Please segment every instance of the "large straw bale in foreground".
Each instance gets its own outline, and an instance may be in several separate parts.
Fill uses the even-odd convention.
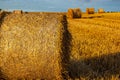
[[[45,14],[40,13],[42,14],[29,14],[19,15],[11,14],[8,16],[4,18],[4,21],[0,29],[1,38],[0,39],[0,74],[4,75],[3,77],[10,80],[13,79],[38,79],[57,80],[61,79],[61,68],[62,70],[61,63],[61,52],[62,34],[64,30],[63,24],[60,22],[63,20],[63,16],[61,15],[51,14],[43,13]]]
[[[94,14],[95,13],[95,9],[93,8],[86,8],[86,13],[89,14]]]
[[[75,8],[73,9],[68,9],[67,16],[67,17],[71,19],[74,18],[81,18],[82,14],[81,10],[79,9],[81,8]]]

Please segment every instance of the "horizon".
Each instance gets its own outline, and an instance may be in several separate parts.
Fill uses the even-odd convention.
[[[79,7],[84,13],[86,9],[86,8],[90,7],[94,7],[97,12],[98,7],[99,8],[104,8],[106,12],[107,11],[120,11],[120,4],[119,6],[120,1],[118,0],[113,0],[115,1],[111,0],[51,0],[53,1],[45,0],[30,0],[32,1],[28,0],[24,1],[25,0],[11,0],[13,1],[5,0],[0,0],[0,9],[11,11],[16,10],[16,9],[19,10],[27,11],[31,12],[34,11],[38,12],[40,11],[47,12],[45,11],[50,12],[66,12],[68,8],[74,8]]]

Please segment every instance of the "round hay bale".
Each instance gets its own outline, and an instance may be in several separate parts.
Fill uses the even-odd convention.
[[[99,8],[101,9],[98,9],[98,13],[104,13],[105,12],[103,8]]]
[[[0,20],[5,16],[6,12],[7,11],[0,11]]]
[[[81,8],[76,8],[74,9],[73,10],[73,15],[74,13],[73,18],[81,18],[82,14],[81,10],[79,9]]]
[[[1,32],[1,36],[0,41],[1,41],[0,46],[0,68],[2,72],[2,74],[8,77],[8,79],[6,80],[25,80],[23,79],[30,80],[38,79],[43,80],[61,80],[62,78],[62,71],[61,73],[62,65],[62,59],[63,55],[62,54],[63,40],[64,26],[62,22],[64,20],[62,15],[56,14],[43,13],[39,14],[29,13],[27,15],[25,14],[22,16],[14,14],[13,14],[6,16],[5,21],[2,23],[6,25],[1,25],[1,29],[0,27]],[[1,80],[1,75],[0,78]]]
[[[86,13],[89,14],[89,8],[86,8]]]
[[[14,10],[13,13],[18,14],[22,14],[24,12],[21,10]]]
[[[72,19],[74,14],[73,15],[73,10],[72,9],[68,9],[67,15],[67,19],[68,18]]]
[[[67,16],[67,17],[71,19],[74,18],[81,18],[82,14],[81,10],[79,9],[81,8],[74,8],[72,9],[68,9]]]
[[[93,8],[86,8],[86,13],[89,14],[94,14],[95,13],[95,9]]]

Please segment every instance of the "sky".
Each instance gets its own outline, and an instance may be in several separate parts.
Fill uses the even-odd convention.
[[[93,7],[97,10],[99,8],[103,8],[107,11],[120,11],[120,0],[0,0],[0,8],[3,9],[8,10],[12,10],[19,9],[25,11],[46,11],[44,12],[49,11],[53,11],[57,12],[62,11],[62,12],[67,11],[68,8],[74,8],[78,7],[81,8],[82,11],[85,11],[87,7]]]

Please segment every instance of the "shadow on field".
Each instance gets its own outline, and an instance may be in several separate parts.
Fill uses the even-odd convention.
[[[8,77],[2,72],[2,68],[0,68],[0,80],[8,80]]]
[[[111,80],[112,76],[118,76],[116,77],[120,79],[120,52],[116,52],[118,53],[112,53],[107,55],[103,55],[98,57],[93,57],[88,59],[80,60],[72,60],[70,61],[69,70],[69,76],[74,80],[74,79],[82,77],[83,78],[87,78],[93,80],[91,79],[96,79],[97,77],[97,79],[102,77],[103,78],[108,78],[106,79],[110,78]]]
[[[90,19],[97,18],[101,18],[105,16],[102,15],[98,16],[100,15],[96,16],[92,16],[82,17],[84,19]]]
[[[71,48],[70,50],[72,37],[69,31],[68,30],[68,26],[67,28],[68,23],[65,15],[64,14],[62,23],[64,27],[63,37],[62,44],[62,51],[61,55],[62,61],[62,66],[63,68],[62,75],[65,80],[69,79],[68,78],[68,63],[70,59],[70,55],[71,51],[70,52]]]
[[[64,30],[65,30],[63,34],[62,47],[62,53],[61,55],[62,59],[62,63],[63,71],[62,75],[64,79],[64,80],[68,80],[69,77],[74,80],[78,78],[80,79],[81,77],[86,79],[91,80],[101,78],[107,78],[107,79],[112,77],[113,76],[119,75],[118,78],[120,75],[119,76],[120,72],[120,52],[112,53],[107,54],[109,55],[102,55],[98,57],[94,57],[77,60],[72,60],[70,59],[71,53],[71,47],[72,47],[71,43],[72,37],[67,27],[68,27],[67,24],[68,24],[65,15],[63,21],[64,22],[62,22],[64,26]]]

